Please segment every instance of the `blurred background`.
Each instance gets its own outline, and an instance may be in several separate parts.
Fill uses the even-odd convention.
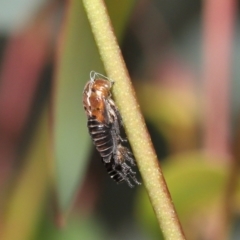
[[[82,107],[82,92],[91,70],[105,74],[82,3],[77,0],[60,1],[54,0],[2,0],[0,4],[0,240],[84,239],[89,240],[101,239],[134,240],[163,239],[143,185],[131,189],[125,184],[117,185],[109,177],[90,139],[86,125],[87,120]],[[128,69],[155,148],[187,239],[199,240],[240,239],[240,187],[239,183],[240,157],[240,92],[240,48],[239,1],[233,0],[185,0],[181,1],[173,0],[132,0],[124,1],[106,0],[106,5]]]

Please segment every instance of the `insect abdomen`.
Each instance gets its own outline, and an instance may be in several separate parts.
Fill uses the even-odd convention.
[[[121,135],[121,129],[123,126],[122,118],[111,96],[111,89],[114,82],[108,78],[93,71],[90,74],[90,78],[85,87],[83,93],[83,105],[88,118],[88,126],[89,132],[94,143],[111,178],[118,183],[125,181],[131,187],[135,186],[131,182],[138,185],[141,183],[136,179],[136,174],[128,164],[129,162],[133,167],[135,164],[134,157],[130,148],[123,146],[124,142],[128,142]]]
[[[88,126],[89,132],[97,149],[104,161],[105,162],[110,162],[111,156],[112,158],[113,149],[113,145],[111,133],[110,128],[103,124],[98,122],[95,118],[91,117],[88,120]]]
[[[118,183],[122,182],[125,179],[119,174],[120,173],[113,168],[115,166],[112,162],[108,163],[103,162],[105,163],[104,164],[110,177]]]
[[[132,171],[132,169],[125,163],[116,165],[113,160],[112,161],[108,163],[104,162],[104,164],[106,168],[108,173],[113,180],[115,180],[116,183],[121,183],[122,181],[126,181],[131,188],[134,187],[130,180],[131,179],[137,184],[139,185],[141,183],[136,179],[135,175],[136,173]]]

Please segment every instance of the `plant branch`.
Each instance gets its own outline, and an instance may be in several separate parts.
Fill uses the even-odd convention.
[[[166,239],[180,240],[185,238],[179,222],[168,190],[161,170],[159,165],[158,160],[143,118],[141,114],[129,76],[120,50],[109,19],[104,2],[101,0],[83,0],[83,4],[90,22],[91,27],[96,42],[105,68],[108,76],[115,81],[113,92],[114,98],[122,116],[126,132],[139,168],[142,178],[160,226],[163,233]]]

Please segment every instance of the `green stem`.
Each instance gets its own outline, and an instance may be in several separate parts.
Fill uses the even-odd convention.
[[[115,81],[113,92],[114,98],[122,116],[125,127],[126,133],[130,142],[135,157],[145,186],[160,226],[166,239],[180,240],[185,238],[179,222],[168,190],[161,170],[159,165],[158,160],[143,118],[141,114],[129,76],[120,50],[109,19],[104,2],[101,0],[83,0],[83,4],[85,8],[93,33],[96,42],[105,68],[108,76]]]

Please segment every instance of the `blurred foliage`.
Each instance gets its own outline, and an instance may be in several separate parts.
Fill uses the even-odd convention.
[[[200,121],[198,112],[197,111],[197,99],[194,93],[193,89],[187,88],[180,89],[176,88],[169,87],[162,84],[136,83],[135,85],[138,97],[142,111],[147,120],[151,122],[159,132],[161,134],[167,139],[171,152],[178,152],[184,150],[196,149],[197,145],[197,132],[198,122]],[[181,141],[177,140],[181,138]]]
[[[55,151],[57,174],[57,187],[59,206],[62,211],[66,211],[73,199],[74,194],[79,186],[85,175],[85,171],[90,148],[90,143],[88,131],[86,127],[86,117],[81,104],[81,100],[82,91],[92,69],[98,72],[103,72],[103,68],[91,31],[88,21],[81,2],[76,0],[69,1],[69,6],[67,14],[63,23],[63,29],[60,42],[56,77],[54,91],[55,95],[54,108],[54,126],[53,124],[54,134]],[[113,24],[116,25],[115,30],[118,36],[121,36],[134,1],[130,1],[123,3],[118,2],[119,8],[115,2],[113,7],[112,1],[108,1],[110,14],[114,19]],[[116,8],[118,10],[116,15]]]
[[[86,82],[89,78],[89,71],[94,70],[105,74],[81,1],[72,0],[63,2],[53,1],[49,3],[39,1],[33,12],[19,22],[21,28],[15,30],[17,15],[9,30],[9,40],[4,33],[0,40],[1,77],[0,75],[1,90],[0,95],[6,97],[0,104],[9,115],[0,116],[0,153],[1,169],[0,184],[0,239],[6,240],[51,239],[113,239],[118,233],[112,221],[105,226],[107,220],[99,212],[108,212],[104,209],[99,210],[97,201],[105,201],[104,208],[119,210],[110,219],[117,219],[118,229],[124,225],[123,232],[132,232],[132,225],[127,226],[121,222],[132,221],[136,232],[143,233],[142,239],[161,239],[161,235],[151,206],[143,188],[125,190],[123,186],[107,185],[108,191],[99,189],[90,209],[86,215],[74,205],[74,216],[70,215],[68,224],[61,214],[65,215],[74,201],[76,191],[82,188],[84,178],[87,173],[89,157],[92,146],[86,126],[86,118],[82,106],[82,91]],[[170,156],[162,161],[163,172],[188,239],[204,239],[204,231],[211,231],[214,224],[221,220],[220,210],[223,206],[232,162],[227,160],[225,165],[220,157],[213,157],[198,151],[191,153],[192,150],[200,149],[199,142],[203,135],[201,123],[202,111],[198,105],[197,87],[192,84],[179,87],[179,76],[178,72],[173,80],[163,76],[146,77],[147,81],[142,81],[136,77],[135,86],[140,105],[146,118],[153,126],[154,134],[161,135]],[[200,11],[200,1],[187,1],[183,4],[177,1],[154,2],[140,1],[120,1],[106,0],[106,2],[118,41],[128,45],[126,55],[133,66],[133,74],[138,71],[146,73],[143,77],[155,74],[145,72],[146,65],[156,66],[158,72],[168,54],[177,55],[170,44],[180,45],[185,43],[184,47],[177,49],[182,55],[179,60],[183,62],[188,49],[190,63],[197,62],[198,66],[191,66],[191,69],[203,67],[198,62],[191,59],[198,58],[200,24],[189,24],[198,21],[197,15]],[[45,75],[44,65],[47,69],[54,58],[54,77],[51,107],[47,106],[45,102],[49,88],[40,89],[45,81],[51,82]],[[237,219],[239,218],[240,204],[240,189],[238,175],[231,209]],[[92,197],[91,192],[95,190],[90,184],[100,187],[93,180],[88,182],[82,194],[87,200]],[[18,149],[23,141],[28,144],[21,160]],[[13,147],[12,158],[3,158],[7,146]],[[169,42],[170,36],[166,37],[173,29],[180,38]],[[52,178],[57,190],[56,202],[52,200]],[[3,79],[4,65],[8,64],[8,79]],[[5,11],[5,16],[10,16],[9,11],[0,3],[1,11]],[[41,94],[41,102],[35,103],[37,94]],[[98,175],[98,169],[91,169],[91,175]],[[132,205],[134,205],[136,218],[132,219]],[[237,99],[237,87],[231,96]],[[237,54],[234,54],[235,64],[238,65]],[[125,39],[124,32],[127,32],[130,41]],[[3,138],[9,131],[12,135],[8,135],[5,142]],[[235,239],[240,239],[236,229]],[[27,3],[21,2],[22,8],[29,9],[24,7]],[[135,239],[132,235],[123,239]],[[24,101],[28,108],[22,109]],[[52,56],[57,47],[57,56]],[[7,97],[10,105],[5,105]],[[12,128],[15,122],[17,131]],[[58,27],[61,20],[60,35]],[[54,221],[59,225],[60,229],[55,226]],[[49,109],[53,112],[50,119]],[[14,11],[18,11],[13,2]],[[39,5],[39,14],[35,14]],[[38,22],[42,28],[36,28]],[[134,48],[138,51],[134,57]],[[54,211],[59,206],[61,211]],[[111,230],[114,237],[109,237]],[[135,13],[131,12],[135,5]],[[26,22],[26,30],[22,27]],[[188,24],[192,25],[188,32]],[[11,66],[11,58],[15,64]],[[35,80],[35,86],[30,87]],[[16,37],[20,33],[21,39]],[[3,119],[7,124],[3,126]],[[30,136],[25,133],[31,131]],[[107,229],[110,225],[114,229]],[[39,93],[34,90],[38,87]],[[197,79],[192,78],[191,83]],[[168,81],[173,84],[166,85]],[[165,147],[160,143],[160,148]],[[122,216],[127,216],[127,221]],[[113,192],[111,186],[115,187]],[[2,183],[3,179],[7,184]]]
[[[42,226],[40,229],[38,236],[33,238],[33,240],[38,240],[36,239],[43,240],[41,239],[48,240],[66,240],[64,239],[71,240],[83,239],[90,240],[99,240],[108,239],[107,234],[104,229],[104,225],[103,227],[101,223],[95,219],[85,218],[81,218],[78,216],[73,216],[69,219],[68,224],[68,225],[61,229],[57,229],[53,222],[50,222],[49,219],[48,215],[46,215]]]
[[[224,203],[224,199],[229,175],[228,166],[224,164],[218,165],[211,163],[213,157],[200,152],[195,152],[193,153],[188,153],[173,155],[164,161],[162,165],[162,169],[170,192],[177,212],[184,229],[187,239],[197,239],[200,237],[196,234],[199,234],[209,227],[206,223],[213,214],[215,216],[214,221],[221,221],[219,213]],[[157,221],[145,191],[139,188],[136,206],[136,212],[140,221],[142,226],[147,229],[156,240],[159,235],[159,230]],[[238,179],[238,184],[235,198],[235,202],[239,204],[235,206],[235,210],[240,208],[240,179]],[[219,161],[219,159],[215,159],[215,161]]]
[[[82,107],[82,90],[89,76],[90,69],[102,69],[97,51],[89,26],[87,19],[80,1],[69,1],[68,11],[63,22],[62,33],[60,41],[59,52],[54,88],[54,98],[53,117],[54,121],[53,128],[57,177],[56,181],[59,205],[60,209],[66,211],[73,199],[73,195],[84,176],[90,148],[90,141],[88,131],[86,127],[86,117]]]
[[[30,150],[26,156],[26,163],[16,180],[16,184],[5,207],[5,218],[1,225],[0,238],[6,240],[25,240],[30,238],[36,230],[41,214],[46,198],[49,185],[48,176],[48,163],[50,160],[49,153],[48,117],[47,110],[46,107],[40,120],[32,142]]]
[[[73,202],[76,191],[85,175],[87,162],[91,146],[86,126],[86,117],[81,105],[82,100],[81,97],[84,86],[89,77],[89,72],[93,69],[100,72],[103,72],[101,61],[84,11],[81,2],[75,0],[67,2],[64,9],[66,12],[62,25],[59,39],[55,79],[53,87],[54,99],[52,108],[53,112],[50,133],[54,133],[50,138],[53,144],[50,144],[48,132],[49,128],[47,120],[46,110],[43,116],[44,120],[40,124],[40,129],[35,134],[33,143],[29,147],[30,152],[27,158],[22,161],[26,163],[25,169],[19,176],[19,182],[8,203],[6,214],[6,223],[4,223],[2,233],[2,239],[29,239],[37,227],[37,222],[39,222],[40,212],[45,202],[47,188],[49,187],[50,181],[48,181],[50,173],[51,180],[56,175],[54,182],[57,187],[57,199],[60,209],[65,212],[69,208],[69,204]],[[59,239],[61,237],[71,239],[79,239],[79,234],[87,237],[83,239],[105,239],[96,229],[97,224],[94,225],[94,221],[87,221],[73,220],[70,224],[69,229],[60,233],[57,229],[46,233],[49,237],[45,236],[44,239],[51,238]],[[110,1],[108,1],[109,9],[112,13],[116,34],[121,38],[131,10],[135,1],[128,1],[123,4],[119,2],[118,7]],[[32,37],[30,33],[26,38],[26,41]],[[31,211],[26,212],[23,212],[26,208]],[[16,230],[12,231],[13,226]],[[48,6],[45,11],[48,12]],[[45,165],[47,160],[48,166]]]

